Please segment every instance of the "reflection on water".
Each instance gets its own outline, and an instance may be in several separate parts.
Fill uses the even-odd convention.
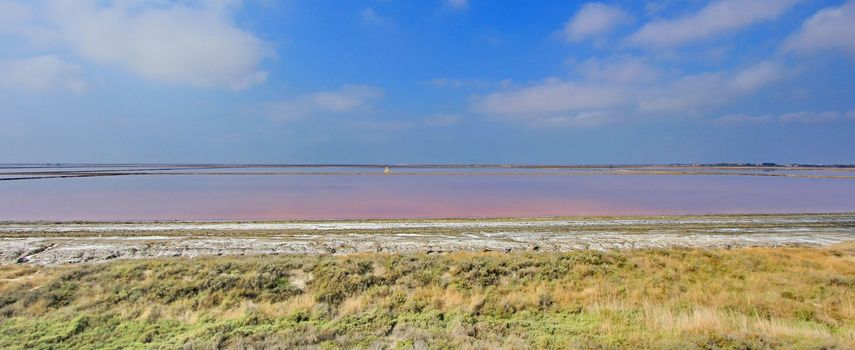
[[[414,172],[445,172],[440,176],[394,176],[352,175],[359,172],[382,172],[382,168],[342,168],[345,175],[142,175],[0,181],[0,220],[192,220],[380,218],[628,215],[753,213],[855,212],[855,180],[844,178],[809,178],[708,175],[611,175],[606,174],[533,176],[557,170],[512,169],[493,176],[495,169],[464,169],[392,170]],[[263,169],[228,169],[243,172],[312,172],[313,168]],[[221,172],[223,169],[195,170]],[[51,171],[56,169],[32,169],[36,171]],[[73,170],[92,171],[90,167]],[[818,172],[837,175],[842,172]]]

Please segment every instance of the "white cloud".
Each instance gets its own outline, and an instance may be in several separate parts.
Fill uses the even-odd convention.
[[[855,19],[855,1],[851,1],[839,7],[829,7],[819,11],[804,22],[799,32],[788,39],[784,45],[784,49],[804,52],[809,52],[826,49],[838,49],[855,56]]]
[[[841,112],[836,111],[814,112],[806,112],[793,112],[780,115],[776,117],[767,115],[757,116],[745,114],[730,114],[713,120],[714,123],[722,125],[759,124],[764,124],[775,121],[782,123],[792,123],[815,124],[826,123],[836,121],[842,116],[849,118],[855,118],[855,111]]]
[[[32,17],[32,12],[31,8],[23,4],[17,2],[0,0],[0,34],[13,31],[17,29]]]
[[[236,26],[229,17],[230,11],[236,6],[234,1],[189,2],[117,1],[106,2],[57,0],[47,3],[50,25],[56,28],[59,40],[84,58],[94,61],[117,65],[151,80],[179,84],[187,84],[204,87],[224,87],[240,89],[264,82],[267,73],[259,68],[261,61],[271,53],[266,43],[251,33]]]
[[[474,88],[490,86],[490,82],[484,79],[465,79],[442,77],[440,78],[431,79],[430,84],[437,88],[444,87],[451,87],[455,88],[470,87],[476,87]]]
[[[648,113],[697,113],[713,107],[721,106],[727,102],[754,92],[782,78],[783,67],[778,63],[773,61],[764,61],[734,72],[708,72],[684,76],[678,79],[661,83],[657,86],[651,87],[639,95],[639,110]]]
[[[764,61],[747,68],[739,72],[731,79],[729,83],[732,88],[738,91],[753,91],[758,88],[780,79],[784,74],[784,68],[780,63],[773,61]]]
[[[745,114],[729,114],[713,120],[714,124],[725,125],[755,124],[762,124],[769,123],[775,119],[771,116],[765,115],[757,116]]]
[[[624,11],[618,7],[611,6],[600,3],[593,2],[584,4],[578,12],[565,24],[563,32],[564,37],[567,41],[578,42],[586,39],[599,37],[612,31],[617,26],[630,20],[630,16]]]
[[[407,121],[389,121],[367,120],[358,120],[348,124],[353,128],[371,131],[394,132],[411,129],[415,126],[414,123]]]
[[[359,18],[363,25],[367,25],[385,27],[389,28],[393,26],[392,20],[386,17],[379,14],[371,7],[367,7],[359,12]]]
[[[603,59],[594,57],[582,62],[575,66],[576,71],[585,77],[589,81],[603,81],[629,83],[649,82],[654,81],[659,77],[660,73],[659,69],[649,64],[643,59],[635,57],[614,57]]]
[[[629,37],[628,41],[639,46],[656,47],[662,47],[675,46],[695,42],[739,30],[758,22],[771,20],[776,18],[800,0],[719,0],[710,3],[697,12],[677,19],[659,20],[646,24],[638,31]]]
[[[460,10],[468,8],[469,4],[469,0],[445,0],[445,5],[453,9],[457,9]]]
[[[311,98],[315,105],[327,110],[339,112],[346,111],[351,111],[364,106],[367,101],[378,98],[383,96],[383,91],[373,87],[361,85],[352,85],[344,87],[338,91],[332,92],[318,92],[311,95]]]
[[[533,124],[536,127],[543,127],[547,128],[552,127],[571,127],[575,128],[584,127],[591,127],[604,124],[612,120],[607,112],[595,111],[593,112],[586,112],[569,115],[558,115],[545,117],[536,119]]]
[[[695,114],[702,110],[722,104],[730,94],[721,89],[728,84],[724,73],[717,72],[697,74],[684,76],[675,80],[667,81],[651,87],[640,93],[642,95],[638,100],[638,107],[641,112],[653,114],[672,114],[676,113],[687,114]]]
[[[654,15],[663,11],[673,6],[675,2],[681,2],[686,0],[662,0],[660,1],[647,1],[644,6],[645,14],[649,16]]]
[[[501,81],[495,81],[484,79],[466,79],[443,77],[431,79],[428,83],[437,88],[466,88],[473,89],[496,88],[506,88],[512,86],[513,82],[509,79],[499,80]]]
[[[535,126],[541,125],[568,126],[595,125],[616,120],[615,116],[633,117],[644,116],[682,117],[709,112],[739,98],[743,98],[783,77],[781,65],[773,61],[763,61],[740,70],[711,72],[678,76],[662,76],[658,70],[638,58],[619,57],[602,60],[596,59],[586,61],[576,66],[582,78],[575,80],[564,80],[553,78],[527,87],[491,93],[474,100],[472,108],[476,112],[497,116],[507,120],[526,121]]]
[[[829,122],[839,119],[840,113],[835,111],[828,111],[826,112],[797,112],[784,114],[779,117],[779,121],[787,123],[792,122],[811,124]]]
[[[589,127],[603,124],[614,120],[610,113],[625,109],[631,105],[633,100],[632,90],[627,88],[626,82],[605,81],[601,83],[583,80],[579,81],[566,81],[554,78],[549,78],[538,84],[513,90],[492,93],[475,99],[472,107],[476,112],[496,116],[503,120],[522,123],[534,127]]]
[[[582,83],[562,81],[557,79],[548,79],[542,83],[517,90],[493,93],[477,99],[473,107],[475,111],[486,114],[496,116],[503,120],[540,128],[561,127],[590,127],[603,124],[613,120],[608,112],[600,109],[618,109],[630,100],[623,89],[612,85],[595,86]]]
[[[278,121],[292,121],[323,113],[343,113],[370,109],[370,103],[384,95],[382,90],[374,87],[363,85],[347,85],[335,91],[322,91],[309,94],[290,100],[268,103],[265,107],[265,113],[270,119]]]
[[[476,102],[475,109],[480,112],[491,114],[538,114],[593,109],[612,106],[626,99],[622,90],[609,85],[582,84],[575,82],[563,81],[559,79],[551,78],[536,85],[512,91],[492,93],[481,98]]]
[[[77,65],[52,55],[24,59],[6,60],[0,60],[0,86],[11,89],[20,89],[41,91],[56,90],[65,90],[79,93],[86,90],[87,85],[82,76],[82,69]]]

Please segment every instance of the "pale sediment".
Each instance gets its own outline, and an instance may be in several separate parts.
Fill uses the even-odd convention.
[[[537,251],[560,252],[584,249],[598,250],[685,247],[691,248],[769,246],[820,246],[855,240],[855,214],[818,215],[698,216],[694,217],[542,219],[524,220],[431,220],[251,223],[171,222],[161,223],[0,223],[0,263],[56,264],[90,262],[126,258],[186,257],[224,255],[303,254],[345,254],[375,252],[388,253],[437,253],[459,251]]]

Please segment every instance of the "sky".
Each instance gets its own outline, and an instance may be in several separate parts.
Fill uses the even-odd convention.
[[[402,0],[210,0],[54,0],[0,0],[0,163],[84,162],[91,163],[454,163],[581,164],[757,162],[798,163],[855,163],[855,1],[763,0],[668,0],[593,2],[574,1]]]

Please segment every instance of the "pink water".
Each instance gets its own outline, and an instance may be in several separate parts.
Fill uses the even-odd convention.
[[[470,175],[412,176],[306,175],[143,175],[129,176],[0,181],[0,221],[47,220],[246,220],[451,217],[509,217],[603,215],[669,215],[692,214],[855,212],[855,180],[743,176],[701,175],[686,176],[670,175]]]

